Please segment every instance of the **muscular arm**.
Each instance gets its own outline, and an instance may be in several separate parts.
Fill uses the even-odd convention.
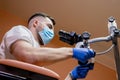
[[[61,61],[65,59],[73,57],[72,56],[72,48],[65,48],[67,47],[61,48],[50,48],[44,47],[36,48],[32,47],[32,45],[25,41],[21,40],[17,41],[11,46],[11,52],[13,55],[14,56],[19,60],[30,63],[40,65],[49,64],[53,63],[57,61]]]

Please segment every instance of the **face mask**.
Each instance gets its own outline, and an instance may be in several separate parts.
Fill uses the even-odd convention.
[[[44,44],[44,45],[48,43],[53,39],[54,35],[54,34],[53,30],[49,29],[48,27],[44,27],[44,29],[43,30],[38,32],[39,36],[40,36]]]

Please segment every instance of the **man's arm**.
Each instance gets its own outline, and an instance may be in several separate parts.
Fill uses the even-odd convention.
[[[17,41],[13,43],[10,47],[11,53],[19,60],[30,63],[40,65],[48,64],[48,63],[50,64],[56,62],[61,61],[65,59],[72,58],[74,58],[83,63],[87,63],[85,62],[96,55],[95,54],[94,50],[87,48],[69,48],[65,47],[59,48],[49,48],[45,47],[37,48],[32,47],[32,45],[27,42],[23,40],[17,40]]]
[[[36,48],[32,47],[32,45],[27,42],[22,40],[20,40],[16,41],[16,42],[12,44],[11,48],[11,52],[18,60],[30,63],[40,65],[42,65],[50,63],[50,64],[55,62],[57,61],[61,61],[68,58],[71,58],[73,54],[72,52],[72,48],[65,48],[67,47],[59,48],[50,48],[44,47]]]

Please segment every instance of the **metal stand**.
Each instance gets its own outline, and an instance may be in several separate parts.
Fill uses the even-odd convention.
[[[116,65],[116,69],[117,75],[118,80],[120,80],[120,57],[119,48],[118,44],[117,37],[115,36],[112,41],[114,45],[114,56]]]

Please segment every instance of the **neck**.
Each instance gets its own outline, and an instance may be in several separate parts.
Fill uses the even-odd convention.
[[[43,45],[42,42],[42,41],[39,36],[35,28],[34,27],[30,27],[30,25],[28,28],[32,33],[36,41],[41,45]]]

